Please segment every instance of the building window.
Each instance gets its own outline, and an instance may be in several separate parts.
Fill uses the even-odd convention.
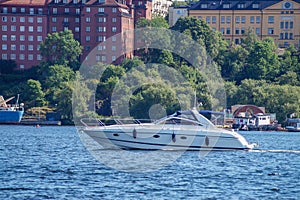
[[[34,13],[34,8],[30,8],[29,11],[29,12],[32,16]]]
[[[15,60],[16,58],[16,54],[10,54],[10,58],[11,60]]]
[[[104,62],[106,61],[106,56],[104,55],[103,54],[101,59],[103,63]]]
[[[2,44],[2,50],[7,50],[7,44]]]
[[[293,21],[291,21],[290,24],[290,29],[293,29]]]
[[[112,27],[112,32],[116,32],[117,30],[117,28],[116,27]]]
[[[28,60],[33,60],[33,54],[28,54]]]
[[[236,28],[235,30],[235,34],[240,34],[240,32],[239,28]]]
[[[25,36],[24,35],[20,35],[20,41],[25,41]]]
[[[252,3],[252,8],[256,8],[255,9],[259,8],[259,4],[258,3],[254,3],[253,5]]]
[[[98,45],[97,47],[98,51],[101,51],[106,50],[106,46],[104,45]]]
[[[246,18],[247,17],[243,16],[241,18],[241,23],[244,24],[246,23]]]
[[[65,8],[64,10],[65,14],[68,14],[69,12],[69,8]]]
[[[293,39],[293,33],[290,33],[289,35],[289,39]]]
[[[112,22],[114,23],[118,20],[116,18],[112,18]]]
[[[87,13],[91,12],[91,8],[90,7],[86,7],[86,11]]]
[[[12,44],[11,47],[12,52],[13,51],[16,50],[16,45]]]
[[[28,37],[28,41],[33,41],[34,39],[35,38],[31,35],[29,36]]]
[[[42,23],[43,21],[41,17],[38,17],[37,19],[37,23]]]
[[[212,16],[212,24],[216,24],[216,16]]]
[[[269,24],[273,24],[274,22],[274,16],[268,16],[268,22]]]
[[[75,27],[75,32],[79,32],[80,30],[80,28],[79,27]]]
[[[33,45],[28,45],[28,49],[29,51],[33,51]]]
[[[21,13],[25,13],[26,9],[25,8],[21,8]]]
[[[280,33],[280,39],[284,39],[284,34],[282,33]]]
[[[12,25],[14,26],[11,26],[11,31],[16,31],[16,26]]]
[[[260,16],[256,16],[256,23],[259,24],[260,24]]]
[[[37,60],[40,60],[38,61],[42,60],[42,57],[39,53],[37,56]]]
[[[238,10],[239,9],[245,8],[245,4],[243,3],[239,3],[237,6]]]
[[[53,8],[53,14],[57,14],[57,8]]]
[[[52,17],[52,21],[53,23],[57,22],[57,18],[56,17]]]
[[[228,3],[224,3],[223,6],[223,8],[228,9],[230,8],[230,4]]]
[[[90,22],[91,20],[91,18],[90,17],[86,17],[86,22]]]
[[[51,28],[52,32],[56,32],[57,28],[56,30],[56,26],[54,26]]]
[[[2,35],[2,41],[7,41],[7,35]]]
[[[75,18],[75,23],[79,23],[80,19],[79,18]]]
[[[16,22],[16,17],[11,17],[11,22]]]
[[[42,26],[37,26],[37,32],[42,32]]]
[[[38,14],[43,14],[43,9],[42,8],[38,8]]]
[[[7,25],[2,25],[2,31],[7,31]]]
[[[101,22],[106,22],[106,18],[104,17],[99,17],[98,20],[98,22],[103,23]]]
[[[229,36],[230,32],[230,28],[226,28],[226,34],[228,34]]]
[[[25,49],[25,45],[20,45],[19,49],[20,47],[20,51],[24,51]]]
[[[112,51],[116,51],[116,46],[112,46]]]
[[[21,26],[19,27],[20,31],[20,32],[24,32],[25,30],[25,26]]]
[[[201,8],[208,8],[208,4],[204,3],[202,5],[201,3]]]
[[[20,17],[20,22],[25,22],[25,17]]]
[[[285,24],[285,29],[288,29],[289,25],[289,22],[286,21]]]
[[[261,31],[260,33],[260,28],[256,28],[256,34],[259,35],[260,35]]]
[[[69,18],[64,18],[64,22],[66,23],[69,22]]]
[[[76,8],[76,14],[80,14],[80,9],[78,8]]]
[[[12,13],[16,13],[16,9],[17,11],[16,7],[12,7]]]
[[[223,28],[221,28],[220,31],[222,34],[225,34],[225,29]]]
[[[54,0],[54,3],[59,3],[59,0]]]
[[[42,40],[42,36],[37,36],[37,41],[41,42]]]
[[[28,22],[33,23],[34,22],[34,18],[33,17],[29,17],[28,20]]]
[[[226,18],[226,23],[229,24],[231,23],[231,18],[232,17],[228,16]]]
[[[112,56],[112,61],[115,61],[116,60],[116,56]]]
[[[7,54],[2,54],[2,59],[6,60],[7,58]]]
[[[240,17],[238,16],[236,16],[235,20],[237,24],[240,23]]]
[[[221,23],[224,24],[225,22],[225,17],[223,16],[221,16]]]
[[[87,26],[86,28],[86,32],[90,32],[90,26]]]
[[[19,57],[20,60],[24,60],[25,59],[25,55],[24,54],[20,54]]]
[[[7,17],[5,16],[2,17],[2,22],[7,22]]]
[[[245,34],[245,28],[243,26],[241,29],[241,34]]]
[[[29,26],[28,29],[29,32],[33,32],[33,26]]]
[[[274,28],[268,28],[268,33],[269,35],[273,35],[274,33]]]
[[[286,31],[285,35],[285,39],[288,39],[288,35],[289,35]]]
[[[65,4],[68,3],[68,0],[63,0],[64,5]]]
[[[91,36],[86,36],[86,41],[89,42],[91,38],[89,37]]]
[[[284,22],[282,20],[280,23],[280,28],[283,29],[284,29]]]
[[[98,7],[98,13],[104,13],[104,8],[100,7],[99,9]]]
[[[117,12],[117,8],[112,8],[112,12],[115,13]]]
[[[206,17],[206,21],[209,25],[210,23],[210,18],[211,20],[210,16],[208,16]]]

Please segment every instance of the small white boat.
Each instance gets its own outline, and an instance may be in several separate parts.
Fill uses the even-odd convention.
[[[287,121],[286,129],[290,132],[300,132],[300,118],[289,118]]]
[[[236,132],[218,128],[214,125],[206,118],[200,114],[195,108],[191,110],[179,111],[171,115],[150,123],[142,123],[138,120],[134,120],[135,123],[126,124],[116,119],[116,123],[112,125],[105,125],[103,121],[99,121],[99,126],[90,126],[83,120],[80,121],[86,126],[81,130],[105,148],[137,149],[150,150],[249,150],[255,147],[255,144],[248,143],[245,138]]]

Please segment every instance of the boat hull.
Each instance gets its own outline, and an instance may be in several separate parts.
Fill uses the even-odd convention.
[[[4,111],[0,111],[0,124],[16,124],[20,122],[22,118],[24,111],[14,111],[6,110]]]
[[[168,129],[156,129],[143,127],[143,130],[133,127],[129,128],[116,129],[96,128],[87,128],[82,130],[88,135],[102,146],[105,148],[112,149],[118,148],[125,149],[161,150],[209,150],[247,150],[252,148],[246,141],[244,138],[238,135],[225,134],[217,131],[174,129],[176,130]]]

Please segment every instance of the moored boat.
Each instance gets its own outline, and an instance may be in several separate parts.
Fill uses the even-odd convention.
[[[291,132],[300,132],[300,118],[291,118],[287,119],[286,129]]]
[[[236,132],[218,128],[207,119],[199,113],[196,109],[191,109],[193,110],[180,111],[150,123],[142,123],[138,120],[132,120],[135,122],[127,124],[119,120],[115,120],[115,124],[110,125],[103,121],[99,121],[98,126],[89,126],[82,118],[81,122],[86,126],[81,130],[105,148],[137,149],[150,150],[248,150],[254,148],[255,144],[248,143],[245,138]]]
[[[16,124],[20,122],[24,113],[24,110],[23,105],[19,105],[18,102],[18,98],[16,104],[7,104],[7,102],[8,102],[14,98],[15,97],[12,97],[6,100],[2,97],[4,96],[0,96],[0,124]]]

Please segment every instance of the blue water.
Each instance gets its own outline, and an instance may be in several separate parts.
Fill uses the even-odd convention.
[[[247,152],[243,151],[213,152],[204,157],[199,157],[199,152],[186,152],[174,162],[160,169],[149,172],[139,173],[119,171],[106,166],[97,160],[87,151],[74,127],[44,127],[38,128],[27,126],[0,126],[0,199],[300,199],[300,133],[274,132],[242,132],[248,141],[260,143],[259,150]],[[159,154],[170,155],[174,152],[157,152],[159,158]],[[105,155],[114,152],[104,151]],[[159,159],[154,160],[159,166]],[[137,155],[143,152],[136,151]],[[103,154],[103,149],[98,151]]]

